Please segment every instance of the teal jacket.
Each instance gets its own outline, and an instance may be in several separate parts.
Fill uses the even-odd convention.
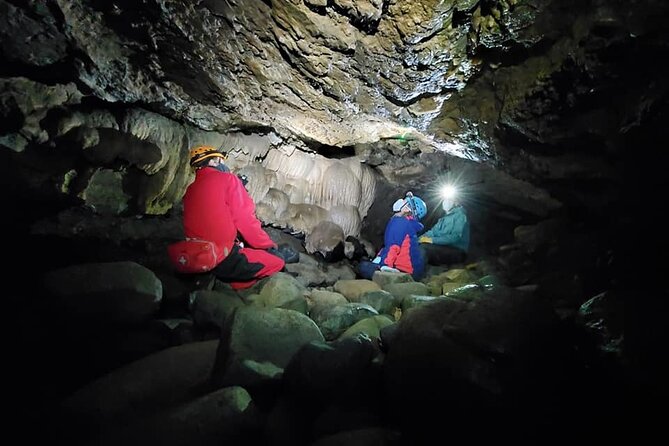
[[[431,229],[425,232],[422,236],[426,236],[431,238],[433,244],[440,245],[448,245],[462,250],[468,253],[470,238],[470,231],[467,216],[462,206],[457,206],[440,218]]]

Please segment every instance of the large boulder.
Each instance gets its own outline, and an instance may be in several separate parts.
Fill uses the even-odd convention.
[[[159,308],[162,298],[162,283],[152,271],[137,263],[130,261],[80,264],[47,272],[44,277],[45,289],[56,297],[65,314],[72,317],[98,320],[115,323],[138,323],[148,320]]]

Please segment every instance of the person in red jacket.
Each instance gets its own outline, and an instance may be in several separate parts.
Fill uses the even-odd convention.
[[[212,271],[219,280],[229,283],[233,289],[242,289],[250,287],[262,278],[270,276],[282,270],[285,265],[284,259],[267,251],[277,249],[277,245],[263,229],[255,213],[255,205],[240,178],[229,170],[225,164],[225,154],[210,146],[197,146],[190,151],[190,164],[195,170],[195,180],[188,187],[183,198],[183,218],[185,237],[212,241],[221,253],[225,256]]]

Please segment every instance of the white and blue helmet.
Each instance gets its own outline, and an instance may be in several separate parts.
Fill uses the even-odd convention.
[[[415,196],[409,191],[405,197],[405,198],[396,200],[393,205],[393,211],[398,212],[406,205],[408,205],[414,217],[418,220],[424,218],[427,213],[427,207],[424,201],[419,197]]]
[[[427,208],[426,204],[419,196],[411,196],[406,198],[407,201],[414,216],[417,220],[422,220],[426,216],[427,212]]]

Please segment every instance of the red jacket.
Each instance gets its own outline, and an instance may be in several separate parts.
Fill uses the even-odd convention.
[[[254,203],[240,179],[234,174],[230,172],[223,172],[210,167],[205,167],[196,171],[195,181],[189,185],[183,199],[183,215],[185,236],[191,238],[198,238],[214,242],[222,253],[226,247],[229,251],[235,242],[238,232],[246,245],[252,248],[265,249],[275,246],[274,242],[262,228],[261,223],[256,216]]]

